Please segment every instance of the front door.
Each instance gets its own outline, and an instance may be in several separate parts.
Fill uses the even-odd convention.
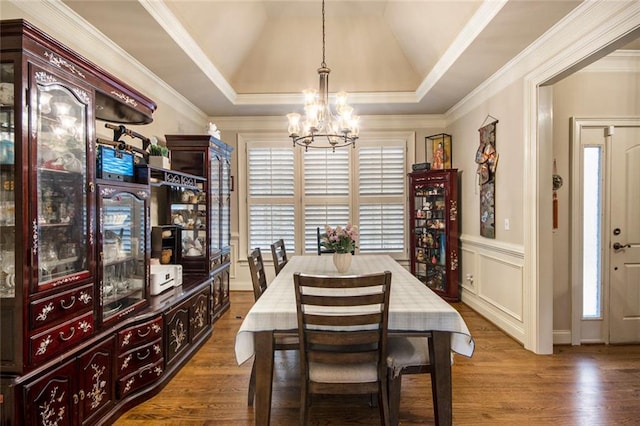
[[[609,326],[609,343],[640,343],[640,127],[616,127],[612,129],[609,139],[610,159],[610,191],[609,250],[610,317]]]

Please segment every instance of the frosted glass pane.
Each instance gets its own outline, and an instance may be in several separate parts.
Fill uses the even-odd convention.
[[[600,147],[584,147],[583,188],[583,318],[601,318],[602,259],[602,233],[601,229],[602,209],[602,176],[601,163],[602,151]]]

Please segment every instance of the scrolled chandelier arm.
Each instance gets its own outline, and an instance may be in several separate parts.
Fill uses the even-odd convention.
[[[294,145],[304,146],[305,150],[309,148],[333,148],[351,145],[354,147],[359,135],[359,117],[353,114],[353,108],[347,104],[347,93],[343,92],[336,93],[335,114],[332,112],[329,100],[328,80],[330,71],[325,62],[325,4],[322,0],[322,63],[318,69],[319,79],[319,90],[310,89],[303,92],[305,98],[304,117],[298,113],[286,114],[289,121],[288,131]]]

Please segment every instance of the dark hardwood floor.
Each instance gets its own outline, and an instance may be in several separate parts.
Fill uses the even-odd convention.
[[[458,425],[607,425],[640,424],[640,346],[611,346],[597,345],[576,347],[556,346],[553,355],[534,355],[462,303],[456,303],[455,307],[461,312],[476,342],[476,350],[472,359],[456,355],[453,367],[453,424]],[[216,323],[213,336],[193,358],[157,396],[127,412],[115,424],[119,426],[166,425],[249,425],[254,423],[254,410],[246,403],[251,361],[238,367],[234,353],[235,334],[253,301],[252,292],[231,292],[231,309]],[[296,351],[276,354],[271,425],[298,425],[299,403],[299,367]],[[366,425],[379,424],[378,409],[369,407],[367,398],[326,397],[315,398],[310,412],[311,425]],[[427,375],[405,376],[403,382],[400,421],[403,425],[434,424],[430,382]]]

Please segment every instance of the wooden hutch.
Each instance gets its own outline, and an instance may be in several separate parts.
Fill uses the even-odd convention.
[[[229,173],[221,167],[217,175],[210,170],[165,170],[131,162],[121,174],[103,173],[104,162],[134,155],[124,150],[99,148],[96,143],[96,121],[123,124],[146,124],[151,122],[155,103],[23,20],[0,21],[0,425],[34,424],[81,425],[111,423],[126,410],[156,394],[212,334],[213,323],[229,306],[229,254],[222,245],[221,229],[227,229],[230,218],[228,204],[220,202],[228,197]],[[183,282],[153,296],[150,288],[151,202],[155,191],[164,193],[159,219],[169,226],[176,211],[192,215],[194,222],[178,225],[185,238],[197,238],[200,248],[191,250],[180,239],[181,256],[176,256],[185,270]],[[230,157],[230,149],[217,139],[214,143]]]

